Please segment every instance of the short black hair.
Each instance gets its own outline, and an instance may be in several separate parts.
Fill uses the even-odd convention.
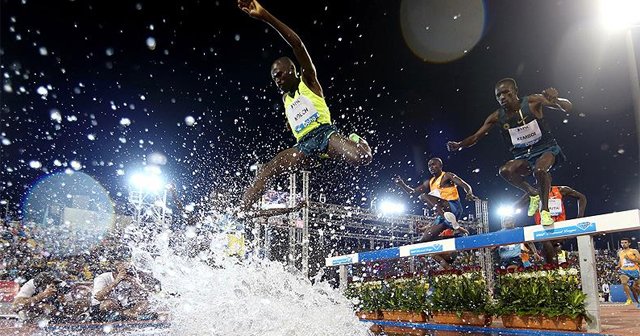
[[[621,241],[625,240],[630,243],[631,243],[632,240],[631,239],[627,237],[624,237],[619,240]]]
[[[495,86],[496,88],[500,86],[502,84],[507,83],[513,87],[517,92],[518,89],[517,84],[514,78],[503,78],[497,82]]]

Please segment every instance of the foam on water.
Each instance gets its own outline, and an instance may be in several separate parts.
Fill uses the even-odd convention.
[[[287,270],[282,263],[256,258],[241,260],[227,256],[223,253],[227,238],[222,234],[215,234],[209,252],[201,253],[197,259],[177,255],[170,249],[162,248],[160,254],[154,258],[137,258],[138,267],[150,269],[161,282],[164,293],[173,293],[165,296],[159,303],[170,311],[171,334],[179,335],[324,335],[369,335],[369,324],[360,322],[353,313],[352,304],[338,291],[325,282],[312,283],[298,272]],[[207,258],[213,261],[215,267],[210,266],[201,260]]]

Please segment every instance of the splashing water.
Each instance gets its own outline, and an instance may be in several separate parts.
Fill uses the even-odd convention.
[[[137,267],[152,271],[155,277],[161,281],[163,293],[172,293],[159,300],[161,305],[170,311],[171,334],[188,335],[302,335],[369,335],[369,325],[358,320],[353,311],[352,304],[338,291],[325,282],[312,283],[298,272],[289,270],[281,263],[253,257],[241,261],[236,257],[210,251],[224,251],[228,239],[224,233],[213,234],[211,250],[199,254],[197,259],[177,255],[169,248],[162,248],[155,258],[139,251],[134,254],[134,261]],[[215,266],[208,266],[204,259]]]

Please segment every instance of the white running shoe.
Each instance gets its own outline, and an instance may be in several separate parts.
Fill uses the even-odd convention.
[[[453,213],[449,212],[444,212],[444,217],[446,221],[450,222],[454,230],[456,230],[460,228],[460,226],[457,221],[456,217]]]

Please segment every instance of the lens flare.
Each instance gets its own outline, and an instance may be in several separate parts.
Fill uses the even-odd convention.
[[[93,178],[81,172],[63,173],[50,174],[39,180],[31,187],[22,204],[22,208],[26,225],[34,239],[43,244],[44,251],[56,256],[70,256],[88,252],[91,248],[97,244],[114,225],[115,212],[113,203],[104,187]]]
[[[482,36],[485,22],[485,8],[482,0],[436,0],[432,1],[416,0],[404,0],[401,5],[400,13],[401,17],[401,27],[405,41],[415,55],[427,62],[438,63],[444,63],[453,61],[462,57],[473,49]]]

